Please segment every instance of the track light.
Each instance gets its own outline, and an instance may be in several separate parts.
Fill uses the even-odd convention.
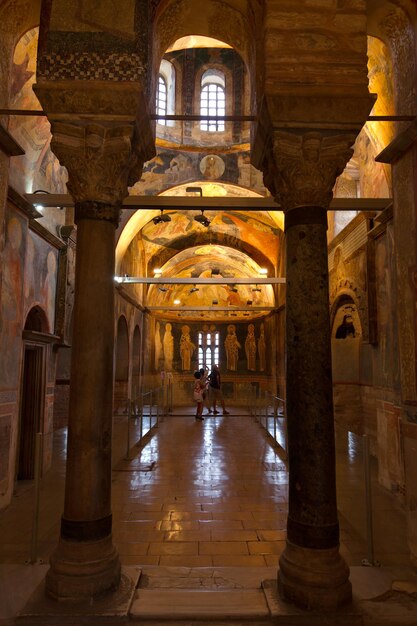
[[[157,225],[161,223],[166,223],[171,221],[171,217],[170,216],[163,213],[163,209],[161,209],[161,213],[160,215],[153,218],[152,220],[155,225]]]
[[[199,215],[196,216],[195,215],[194,220],[206,227],[208,227],[210,224],[210,220],[204,215],[204,211],[205,210],[201,209],[201,216]]]

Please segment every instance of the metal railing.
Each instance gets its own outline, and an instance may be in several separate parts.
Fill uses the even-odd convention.
[[[260,424],[274,441],[274,443],[280,450],[285,460],[287,457],[287,424],[285,408],[285,400],[265,390],[260,390],[253,385],[248,404],[251,414]]]

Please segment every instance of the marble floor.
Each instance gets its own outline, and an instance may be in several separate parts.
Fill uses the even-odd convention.
[[[127,447],[126,416],[115,417],[114,434],[113,489],[114,540],[124,565],[155,565],[197,567],[220,566],[276,566],[285,544],[288,483],[288,475],[285,463],[260,424],[233,407],[230,415],[207,416],[204,422],[196,421],[190,412],[182,410],[165,417],[141,445],[133,445],[138,436],[138,423],[132,419],[130,425],[130,460],[125,459]],[[53,467],[43,478],[40,495],[40,511],[37,550],[33,550],[32,535],[34,499],[33,482],[18,484],[11,505],[0,514],[0,563],[26,563],[32,559],[46,562],[57,540],[63,504],[65,469],[66,431],[55,433]],[[349,565],[360,565],[369,554],[366,526],[363,450],[359,437],[337,430],[337,449],[338,505],[341,531],[341,551]],[[385,566],[409,565],[404,513],[396,497],[378,485],[376,461],[371,465],[373,514],[374,560]]]

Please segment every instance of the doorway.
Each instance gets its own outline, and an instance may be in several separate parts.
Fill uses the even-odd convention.
[[[35,470],[35,447],[36,433],[42,430],[42,419],[44,403],[45,384],[44,367],[44,346],[24,342],[24,351],[20,411],[20,427],[17,472],[17,480],[33,480]]]

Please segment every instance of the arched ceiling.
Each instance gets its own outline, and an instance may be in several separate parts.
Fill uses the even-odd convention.
[[[203,314],[199,311],[186,311],[184,307],[211,307],[214,301],[221,307],[230,307],[230,311],[210,311],[210,318],[222,319],[255,317],[265,315],[265,311],[251,311],[250,306],[262,306],[271,307],[275,305],[274,290],[269,284],[258,287],[256,282],[262,268],[267,270],[270,277],[275,276],[281,264],[282,246],[282,215],[278,212],[264,212],[256,210],[207,210],[203,213],[211,222],[206,227],[194,218],[201,216],[201,210],[185,210],[180,208],[163,212],[171,218],[169,222],[153,223],[153,217],[160,215],[158,211],[139,210],[130,219],[120,236],[117,248],[117,274],[133,276],[137,267],[142,267],[145,276],[153,276],[155,269],[161,269],[162,277],[177,278],[211,278],[213,268],[222,277],[253,278],[253,285],[239,285],[214,284],[206,285],[152,285],[137,294],[143,296],[143,305],[151,307],[163,307],[156,313],[167,318],[186,317],[190,319],[200,319]],[[204,197],[259,197],[254,192],[232,185],[200,181],[192,184],[201,188]],[[181,185],[160,195],[178,197],[191,196],[186,193],[186,185]],[[170,311],[165,308],[175,306],[181,310]],[[232,309],[246,307],[249,311]],[[174,305],[174,301],[179,301],[181,305]],[[139,255],[141,262],[136,261]]]

